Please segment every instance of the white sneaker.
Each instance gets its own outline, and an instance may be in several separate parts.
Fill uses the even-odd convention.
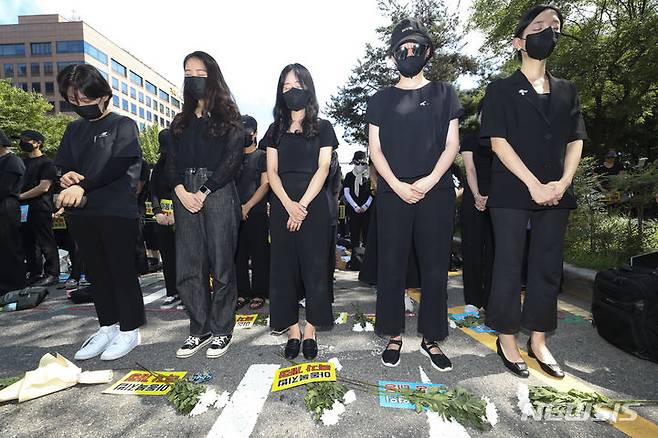
[[[99,355],[108,347],[112,341],[119,333],[119,326],[115,324],[115,325],[101,327],[98,331],[87,339],[76,353],[74,357],[75,360],[85,360],[90,359]]]
[[[169,296],[164,299],[161,306],[159,307],[162,309],[171,309],[177,306],[181,301],[177,294],[176,296]]]
[[[130,331],[119,331],[110,344],[101,355],[100,359],[106,361],[118,359],[126,355],[142,342],[139,329],[135,329]]]

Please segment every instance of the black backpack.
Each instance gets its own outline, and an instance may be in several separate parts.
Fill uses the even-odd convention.
[[[44,287],[26,287],[26,288],[9,292],[0,298],[0,306],[5,306],[16,302],[16,306],[15,310],[19,311],[33,308],[39,305],[45,299],[48,294],[48,289]]]
[[[617,347],[643,359],[658,362],[658,270],[629,266],[618,269],[612,269],[599,272],[595,278],[592,308],[593,322],[600,336]]]

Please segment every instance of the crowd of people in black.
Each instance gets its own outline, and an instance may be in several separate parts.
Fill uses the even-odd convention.
[[[343,180],[335,149],[340,145],[331,123],[321,118],[312,75],[302,64],[286,65],[278,80],[272,123],[258,144],[258,124],[252,117],[241,115],[216,60],[198,50],[183,59],[184,106],[169,128],[159,133],[160,157],[152,169],[143,161],[135,121],[110,111],[111,88],[98,70],[89,65],[68,65],[58,75],[59,90],[80,118],[68,125],[53,161],[43,155],[44,137],[36,131],[24,131],[19,138],[24,160],[9,152],[10,139],[0,134],[0,237],[2,241],[0,290],[7,291],[30,285],[51,286],[59,280],[58,245],[70,253],[73,267],[69,284],[73,288],[87,277],[94,287],[94,301],[100,328],[83,343],[74,358],[114,360],[127,354],[141,343],[139,329],[146,321],[138,275],[148,269],[144,240],[161,255],[167,294],[166,307],[182,303],[190,319],[190,332],[175,355],[185,359],[205,348],[208,359],[224,355],[231,344],[236,310],[246,305],[256,311],[269,299],[271,330],[289,335],[283,354],[289,359],[317,357],[317,332],[333,327],[333,289],[340,197],[347,218],[353,267],[359,264],[361,280],[377,286],[376,332],[389,340],[380,360],[388,367],[399,365],[405,328],[405,288],[420,287],[422,296],[417,314],[421,351],[438,371],[448,371],[454,366],[438,344],[448,336],[447,305],[447,275],[450,265],[456,197],[464,193],[460,210],[465,304],[486,311],[486,324],[498,332],[497,351],[506,367],[523,378],[529,375],[516,344],[519,331],[529,330],[528,351],[551,376],[565,375],[546,345],[546,334],[556,329],[564,236],[570,211],[577,207],[571,184],[587,137],[574,84],[548,74],[546,61],[559,39],[565,18],[554,6],[538,6],[525,13],[512,38],[522,66],[510,76],[490,83],[478,110],[482,127],[460,141],[459,120],[464,111],[454,88],[448,83],[425,79],[423,69],[435,52],[425,27],[415,19],[403,19],[393,30],[388,53],[400,73],[398,82],[371,95],[366,113],[370,152],[357,151]],[[461,189],[455,184],[454,160],[461,151],[466,174]],[[53,232],[53,216],[65,218],[66,231]],[[520,295],[524,259],[527,266],[525,300]],[[300,324],[300,299],[305,303],[304,324]]]

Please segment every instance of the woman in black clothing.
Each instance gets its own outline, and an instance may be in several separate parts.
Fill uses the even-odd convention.
[[[77,360],[89,359],[101,354],[102,361],[122,358],[140,343],[139,329],[145,322],[144,305],[135,265],[135,245],[138,229],[138,215],[136,189],[141,167],[141,151],[138,140],[137,126],[133,120],[112,112],[109,103],[113,94],[109,84],[92,65],[70,65],[60,72],[57,79],[62,97],[71,104],[81,119],[68,124],[54,163],[61,173],[60,184],[64,189],[59,193],[56,208],[64,207],[68,225],[75,241],[78,245],[95,290],[94,303],[101,328],[85,342],[75,356]]]
[[[163,308],[171,308],[180,302],[176,285],[176,262],[174,218],[173,209],[173,193],[167,180],[166,173],[166,162],[170,158],[171,140],[169,129],[163,129],[158,136],[160,156],[153,169],[150,184],[151,201],[156,222],[155,231],[162,260],[167,297],[163,303]]]
[[[419,262],[422,296],[419,312],[418,330],[423,336],[420,352],[429,357],[433,368],[446,372],[452,368],[451,362],[436,344],[447,336],[447,275],[450,262],[455,194],[450,168],[459,149],[458,120],[463,111],[453,87],[446,83],[428,81],[421,71],[432,55],[433,47],[424,27],[414,19],[405,19],[396,25],[391,40],[389,52],[394,58],[401,76],[397,85],[379,90],[369,101],[366,116],[369,126],[369,141],[370,155],[379,175],[377,197],[378,267],[376,332],[391,339],[382,356],[382,364],[392,367],[399,365],[402,342],[401,335],[404,330],[404,294],[408,260],[413,241]]]
[[[521,59],[521,68],[509,77],[492,82],[487,88],[484,101],[480,136],[490,139],[496,157],[493,163],[488,202],[496,241],[492,289],[486,316],[488,326],[498,331],[498,353],[506,366],[517,375],[527,378],[528,370],[518,351],[516,336],[522,327],[532,332],[527,346],[530,357],[537,358],[542,369],[551,376],[562,378],[564,374],[546,346],[546,333],[557,328],[557,300],[562,272],[563,242],[570,210],[576,207],[576,199],[570,187],[579,162],[586,133],[575,86],[566,80],[555,78],[546,72],[546,62],[558,40],[564,21],[560,12],[552,6],[538,6],[525,13],[514,34],[513,44]],[[530,228],[527,287],[523,307],[520,300],[522,264],[528,224]]]
[[[176,226],[176,262],[177,290],[190,316],[190,335],[177,352],[179,358],[188,358],[208,344],[207,358],[215,358],[224,354],[229,347],[235,322],[235,308],[237,297],[236,271],[234,258],[237,246],[238,228],[242,216],[235,180],[242,162],[244,137],[239,111],[216,61],[205,52],[197,51],[188,55],[184,61],[185,78],[183,110],[176,117],[171,126],[172,141],[171,156],[167,160],[167,171],[174,190],[174,211]],[[208,268],[213,279],[213,297],[208,293],[204,267]]]
[[[266,134],[268,179],[275,195],[271,201],[271,226],[270,325],[275,330],[289,328],[289,339],[285,349],[285,358],[294,359],[299,353],[303,338],[303,352],[306,359],[314,359],[317,354],[316,327],[328,328],[333,325],[331,301],[327,283],[329,264],[327,258],[329,251],[331,221],[329,194],[324,188],[330,168],[332,150],[339,145],[330,122],[318,118],[318,106],[313,81],[308,70],[300,64],[290,64],[283,69],[278,82],[274,121]],[[305,294],[306,300],[306,325],[303,336],[298,321],[298,296]]]

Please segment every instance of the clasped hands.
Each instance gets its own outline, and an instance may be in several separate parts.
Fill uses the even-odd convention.
[[[194,213],[198,213],[203,207],[207,195],[199,191],[194,193],[188,192],[182,185],[178,185],[175,189],[176,194],[183,205],[189,212]]]
[[[393,188],[394,192],[404,201],[409,204],[414,204],[422,200],[425,196],[436,184],[439,181],[431,175],[419,179],[412,184],[401,181],[397,181]]]
[[[538,204],[544,206],[557,206],[569,186],[570,185],[561,180],[559,181],[554,181],[544,184],[539,182],[529,187],[529,190],[533,201]]]
[[[308,214],[307,207],[298,202],[290,201],[284,205],[284,206],[289,215],[289,218],[287,222],[287,228],[290,232],[294,232],[298,231],[301,227],[302,223]]]

